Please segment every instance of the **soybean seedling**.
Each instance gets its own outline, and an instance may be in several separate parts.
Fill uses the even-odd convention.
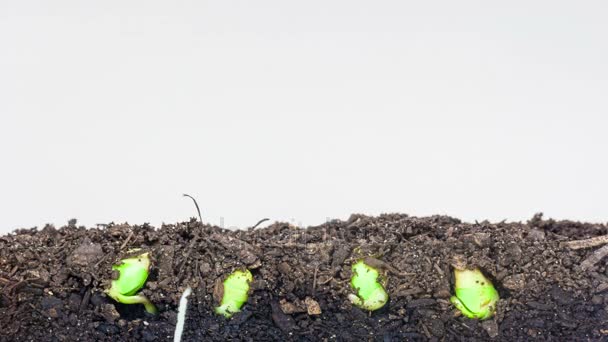
[[[229,319],[234,313],[239,312],[244,303],[247,302],[249,289],[250,289],[250,284],[253,280],[253,276],[249,270],[245,269],[246,270],[238,270],[229,275],[223,283],[223,292],[221,301],[219,306],[215,308],[215,312]]]
[[[364,310],[373,311],[381,308],[388,302],[388,295],[383,286],[378,280],[379,276],[378,270],[365,263],[364,260],[360,260],[352,266],[352,271],[353,275],[351,279],[351,286],[356,292],[356,294],[349,294],[348,298],[352,304],[357,306]]]
[[[455,295],[450,298],[451,303],[467,317],[470,318],[484,320],[493,316],[500,296],[490,281],[483,274],[478,268],[472,270],[468,269],[461,270],[459,269],[454,269],[455,283]]]
[[[119,277],[111,282],[111,287],[105,291],[109,296],[118,302],[125,304],[143,304],[147,312],[151,314],[157,314],[157,308],[142,294],[136,295],[136,292],[142,288],[146,281],[149,274],[150,262],[149,253],[146,252],[141,254],[121,260],[119,264],[113,265],[112,269],[119,272]]]

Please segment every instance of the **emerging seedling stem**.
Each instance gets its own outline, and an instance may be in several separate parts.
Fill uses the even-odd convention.
[[[157,313],[156,307],[143,295],[136,295],[136,292],[142,288],[146,281],[149,273],[150,263],[149,253],[148,252],[121,260],[119,264],[113,265],[111,269],[119,271],[119,276],[117,280],[112,280],[110,289],[105,291],[110,297],[119,302],[125,304],[143,304],[147,312],[153,314]]]
[[[219,306],[215,308],[215,312],[229,319],[234,313],[239,312],[243,304],[247,301],[250,287],[249,283],[253,281],[253,277],[250,271],[246,269],[244,270],[238,270],[229,275],[223,283],[223,295]]]
[[[352,271],[353,275],[351,279],[351,286],[356,292],[356,294],[349,294],[348,297],[351,303],[365,310],[372,311],[379,309],[387,303],[388,299],[388,295],[380,282],[378,282],[379,272],[374,268],[368,265],[362,260],[360,260],[352,266]]]
[[[466,317],[483,320],[493,317],[499,297],[498,293],[490,281],[483,274],[479,269],[475,269],[471,270],[467,269],[462,270],[454,269],[455,281],[455,295],[449,299]]]

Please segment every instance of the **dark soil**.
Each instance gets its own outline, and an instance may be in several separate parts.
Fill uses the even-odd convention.
[[[191,221],[162,227],[120,225],[112,224],[99,228],[77,227],[75,221],[59,229],[48,226],[41,230],[20,230],[0,238],[0,341],[134,340],[157,341],[172,340],[180,295],[187,286],[194,288],[189,302],[184,340],[188,341],[253,340],[289,340],[308,341],[331,340],[371,340],[392,341],[415,340],[499,340],[510,341],[530,339],[577,340],[600,340],[608,338],[608,270],[605,259],[583,268],[580,264],[601,246],[572,250],[564,242],[608,234],[608,226],[564,221],[543,220],[539,214],[527,223],[467,224],[453,218],[441,216],[421,218],[393,214],[377,217],[354,215],[347,221],[334,221],[304,230],[285,223],[276,223],[264,229],[231,231]],[[493,280],[501,296],[495,318],[482,322],[461,317],[450,303],[452,265],[456,260],[479,267]],[[143,291],[159,309],[157,317],[146,314],[142,306],[117,304],[103,293],[112,277],[111,266],[135,246],[152,251],[154,267]],[[352,306],[346,298],[350,290],[351,263],[369,255],[381,261],[391,301],[383,308],[370,314]],[[242,311],[229,320],[213,314],[215,284],[235,269],[248,267],[254,275],[251,294]],[[321,314],[306,311],[316,303],[320,304]]]

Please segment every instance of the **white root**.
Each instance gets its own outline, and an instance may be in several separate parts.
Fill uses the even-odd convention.
[[[180,305],[179,303],[177,322],[175,331],[174,336],[174,342],[180,342],[183,332],[185,322],[186,318],[188,296],[191,294],[192,290],[189,286],[183,293],[180,299]]]

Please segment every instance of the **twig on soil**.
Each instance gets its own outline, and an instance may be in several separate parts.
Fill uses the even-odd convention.
[[[431,335],[429,330],[425,324],[421,322],[420,324],[422,328],[423,332],[428,339],[429,339],[433,336]]]
[[[433,265],[436,271],[443,277],[445,274],[443,270],[442,271],[441,267],[436,263]]]
[[[7,284],[11,283],[10,282],[10,280],[0,277],[0,283]]]
[[[251,231],[258,227],[261,223],[271,220],[268,218],[264,218],[262,219],[255,224],[254,226],[249,229]]]
[[[309,248],[309,246],[305,244],[289,242],[285,242],[287,243],[270,243],[266,245],[266,246],[274,248]]]
[[[315,293],[317,282],[317,276],[319,267],[317,264],[314,271],[314,276],[312,290],[313,296]]]
[[[401,272],[388,263],[378,259],[371,257],[368,257],[364,258],[365,265],[366,264],[374,268],[379,269],[387,270],[392,273],[398,276],[402,277],[406,277],[411,275],[415,275],[415,273],[413,273]]]
[[[192,199],[194,203],[198,213],[199,219],[201,224],[203,224],[201,213],[199,206],[195,198],[187,194],[183,194],[184,197],[188,197]]]
[[[89,289],[87,289],[81,302],[78,309],[78,312],[82,312],[83,311],[87,308],[90,298],[91,294],[91,290]]]
[[[470,331],[472,331],[472,328],[467,325],[464,323],[460,322],[460,323],[462,326]],[[459,314],[461,313],[459,312],[458,312]]]
[[[134,232],[132,229],[129,234],[125,240],[122,244],[120,248],[121,250],[125,248],[125,247],[128,243],[132,237],[134,233]]]
[[[329,278],[323,281],[316,283],[319,285],[324,285],[328,283],[335,278],[332,276],[329,277]]]
[[[191,253],[195,243],[196,243],[197,239],[195,238],[193,239],[192,239],[189,245],[185,256],[183,261],[180,266],[178,271],[178,275],[177,276],[179,281],[183,280],[181,278],[184,268],[184,266],[188,263],[190,256]]]
[[[605,245],[592,253],[592,254],[583,261],[580,266],[582,270],[586,270],[590,268],[606,256],[608,255],[608,245]]]
[[[7,280],[7,278],[0,277],[0,283],[4,285],[0,291],[0,294],[4,296],[8,299],[12,299],[9,295],[13,289],[15,285],[15,284],[20,283],[16,280],[13,280],[10,276]]]
[[[29,280],[21,280],[10,286],[8,286],[6,292],[9,293],[15,293],[20,289],[28,284],[27,281]]]
[[[109,254],[106,253],[95,265],[95,268],[98,268],[101,263],[107,258]]]
[[[34,282],[29,282],[28,285],[32,287],[40,289],[44,289],[45,287],[45,285],[36,283]],[[37,279],[33,279],[33,280],[37,280],[41,278],[35,278]]]
[[[564,245],[570,248],[575,250],[580,249],[593,247],[608,244],[608,235],[603,235],[595,237],[587,239],[565,242]]]

